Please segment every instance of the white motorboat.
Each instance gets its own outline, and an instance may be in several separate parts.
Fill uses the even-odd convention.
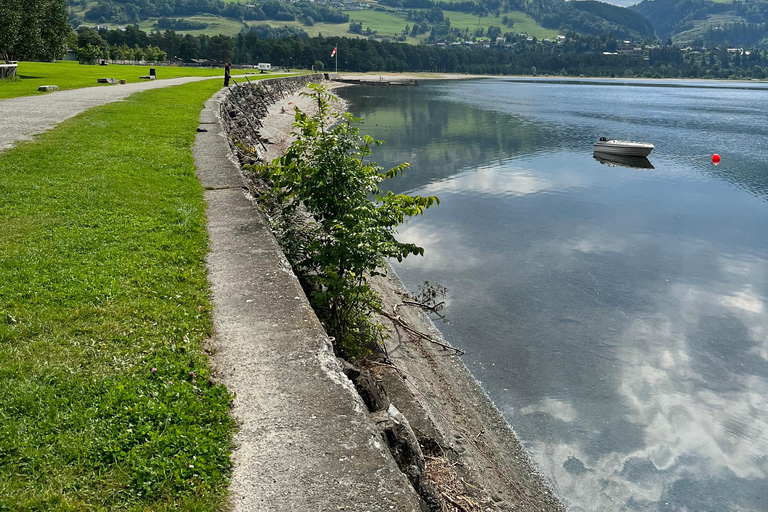
[[[602,136],[599,141],[595,142],[593,145],[594,152],[605,154],[626,156],[645,157],[654,149],[654,145],[650,143],[631,141],[615,140],[610,140]]]

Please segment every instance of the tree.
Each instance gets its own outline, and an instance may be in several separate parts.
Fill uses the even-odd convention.
[[[13,52],[20,37],[20,28],[22,21],[21,0],[4,0],[0,5],[0,20],[3,20],[0,24],[0,58],[9,59],[15,56]]]
[[[68,8],[66,0],[1,0],[0,5],[0,58],[16,60],[36,60],[51,61],[61,57],[64,52],[67,39],[71,31],[68,21]]]
[[[187,63],[192,59],[198,58],[200,54],[201,48],[200,40],[190,34],[186,34],[180,44],[178,56]]]
[[[215,61],[224,62],[231,60],[232,51],[234,46],[232,39],[230,37],[222,35],[215,35],[210,38],[207,49],[209,57]]]
[[[77,30],[77,48],[84,48],[88,45],[104,49],[109,48],[109,44],[100,34],[100,33],[88,27],[82,26]]]
[[[419,214],[440,201],[435,197],[412,196],[381,192],[380,183],[403,172],[407,162],[385,172],[378,164],[366,160],[372,153],[371,147],[382,144],[369,136],[362,137],[354,124],[360,121],[349,113],[331,114],[329,101],[335,98],[320,85],[311,84],[312,93],[303,93],[317,101],[318,111],[311,117],[297,108],[295,118],[296,138],[283,157],[270,164],[256,169],[273,182],[276,196],[283,205],[282,219],[290,218],[302,206],[311,217],[313,221],[302,229],[283,230],[287,254],[304,285],[330,336],[335,338],[339,347],[353,355],[378,338],[381,327],[371,321],[371,314],[381,308],[380,299],[368,284],[368,277],[385,273],[385,258],[402,259],[413,254],[423,255],[423,249],[413,244],[399,242],[395,237],[396,227],[410,217]]]
[[[99,46],[96,46],[90,43],[87,43],[83,46],[78,48],[77,53],[78,60],[82,63],[91,64],[95,63],[97,59],[101,58],[105,56],[105,52],[103,48]]]
[[[144,49],[145,54],[144,59],[149,62],[165,61],[167,57],[167,54],[157,46],[149,46]]]

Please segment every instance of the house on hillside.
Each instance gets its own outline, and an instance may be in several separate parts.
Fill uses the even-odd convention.
[[[638,45],[629,41],[623,41],[625,43],[618,46],[616,51],[620,54],[634,56],[642,56],[643,52],[643,48]]]

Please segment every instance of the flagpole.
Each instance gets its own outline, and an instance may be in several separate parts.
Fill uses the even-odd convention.
[[[335,73],[338,74],[338,54],[337,45],[335,48],[335,68]]]

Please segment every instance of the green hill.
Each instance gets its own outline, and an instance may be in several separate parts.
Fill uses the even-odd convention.
[[[642,39],[654,36],[653,28],[638,12],[593,0],[572,1],[558,0],[361,0],[351,3],[339,0],[290,2],[274,0],[130,0],[68,0],[70,5],[70,23],[74,26],[81,24],[137,25],[144,30],[173,30],[181,34],[208,35],[221,34],[234,35],[251,26],[265,24],[275,27],[286,26],[302,30],[310,36],[322,34],[394,40],[412,43],[465,40],[498,37],[508,33],[524,33],[539,38],[551,37],[569,31],[585,34],[612,34],[618,38]]]
[[[768,1],[764,0],[713,1],[709,0],[645,0],[631,8],[645,17],[655,28],[660,38],[669,39],[677,45],[719,45],[725,43],[734,46],[768,47]]]

